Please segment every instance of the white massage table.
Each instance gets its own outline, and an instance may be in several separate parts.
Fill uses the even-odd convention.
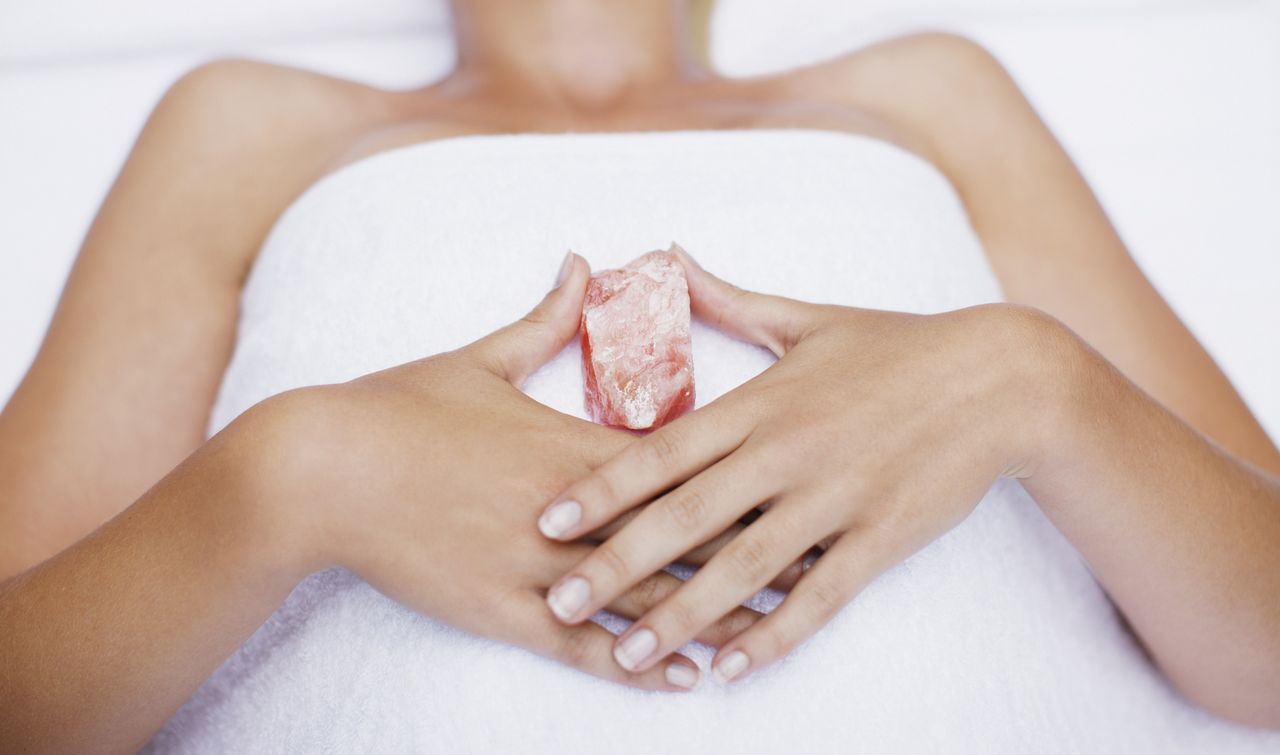
[[[1226,370],[1273,435],[1280,435],[1280,72],[1280,3],[1275,0],[828,0],[720,0],[715,23],[714,57],[724,72],[748,74],[815,60],[893,33],[925,27],[961,31],[985,43],[1006,63],[1086,172],[1140,263]],[[195,4],[139,0],[0,4],[0,400],[7,399],[36,350],[79,242],[148,111],[170,82],[186,69],[212,57],[237,54],[310,67],[387,86],[416,84],[446,72],[452,56],[442,0],[272,0]]]

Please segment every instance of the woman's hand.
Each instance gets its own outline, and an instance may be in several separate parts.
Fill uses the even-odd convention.
[[[640,687],[677,690],[697,684],[697,668],[679,657],[640,674],[625,673],[608,658],[613,636],[598,626],[564,627],[545,613],[543,587],[591,550],[589,543],[548,543],[527,524],[549,496],[631,442],[633,437],[559,414],[525,397],[513,385],[557,351],[576,333],[587,269],[576,256],[568,263],[564,283],[524,320],[463,349],[340,385],[302,389],[266,400],[229,424],[126,510],[62,553],[0,584],[0,741],[11,750],[39,752],[134,751],[264,622],[307,573],[336,564],[345,565],[406,605],[478,634],[511,642],[605,678]],[[642,614],[680,583],[662,573],[609,603],[613,611],[629,618]],[[701,637],[713,646],[742,630],[759,615],[742,609]],[[715,542],[683,558],[694,565],[714,551]]]
[[[558,413],[522,394],[516,386],[564,347],[577,332],[589,266],[580,257],[567,258],[560,285],[526,318],[462,349],[366,376],[347,384],[304,389],[279,397],[269,409],[280,417],[273,427],[283,462],[281,496],[301,502],[316,546],[312,570],[336,563],[348,567],[385,594],[425,614],[480,635],[515,644],[601,677],[645,689],[685,689],[698,682],[697,666],[683,657],[636,674],[622,670],[609,659],[614,636],[592,622],[568,628],[547,615],[542,598],[554,579],[593,550],[587,542],[550,543],[527,526],[549,497],[634,441],[633,436]],[[620,590],[600,607],[630,618],[640,615],[681,583],[661,571]],[[756,615],[744,609],[693,634],[715,645],[748,625]]]
[[[758,507],[765,511],[694,576],[619,637],[613,651],[620,666],[643,673],[765,586],[788,564],[817,546],[825,551],[774,612],[721,647],[713,664],[718,677],[735,680],[778,659],[823,625],[875,577],[962,521],[999,476],[1024,474],[1036,458],[1038,416],[1052,408],[1053,381],[1040,374],[1035,354],[1054,347],[1052,320],[1031,311],[994,304],[929,317],[813,304],[741,291],[717,279],[683,255],[695,314],[735,335],[771,349],[780,360],[757,377],[710,404],[639,440],[556,496],[541,520],[562,524],[543,533],[568,542],[659,496],[656,501],[569,571],[548,596],[549,607],[565,624],[578,624],[644,578]]]

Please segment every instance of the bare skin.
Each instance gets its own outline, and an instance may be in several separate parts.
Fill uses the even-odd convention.
[[[684,44],[684,4],[543,0],[456,0],[459,67],[439,84],[393,93],[309,73],[244,61],[210,63],[180,80],[157,106],[89,233],[39,355],[0,419],[0,577],[16,575],[0,588],[0,739],[30,750],[137,747],[280,602],[300,576],[328,564],[344,564],[409,605],[623,682],[674,689],[654,666],[624,674],[595,639],[576,644],[564,625],[518,636],[484,606],[467,608],[441,593],[423,594],[421,575],[407,561],[373,562],[344,538],[351,515],[335,509],[321,527],[309,513],[316,487],[341,484],[331,447],[354,442],[324,420],[343,410],[376,413],[368,386],[387,386],[386,377],[269,400],[205,445],[203,431],[233,344],[239,292],[264,236],[287,204],[322,175],[363,156],[427,140],[482,133],[800,127],[847,131],[893,141],[935,163],[957,188],[1010,302],[1036,308],[1092,348],[1037,351],[1045,337],[1022,344],[1033,357],[1073,360],[1066,374],[1082,376],[1064,395],[1092,395],[1087,411],[1065,410],[1060,456],[1028,485],[1087,559],[1173,682],[1192,699],[1225,717],[1279,727],[1280,609],[1277,605],[1280,455],[1220,371],[1141,274],[1077,171],[999,65],[973,43],[947,35],[923,35],[885,43],[812,68],[748,81],[724,79],[700,66]],[[563,447],[562,467],[512,454],[512,469],[543,471],[526,530],[544,502],[628,446],[624,438],[585,426],[605,441]],[[530,544],[529,563],[513,563],[506,576],[538,572],[547,582],[503,583],[511,590],[535,591],[572,567]],[[1111,508],[1095,512],[1067,484],[1092,476],[1106,486]],[[649,585],[627,613],[640,616],[672,591]],[[1208,632],[1236,650],[1226,658],[1203,651]],[[528,330],[507,345],[513,355],[539,350]],[[470,459],[453,466],[490,481],[494,471]],[[466,426],[483,407],[475,405],[441,423]],[[1138,463],[1116,465],[1137,446],[1154,449]],[[436,374],[437,363],[402,367],[403,375]],[[407,512],[388,508],[383,522],[390,532]],[[459,562],[458,580],[489,573]],[[608,502],[614,512],[644,497]],[[404,481],[429,490],[439,480]],[[1247,684],[1226,684],[1243,668]],[[404,446],[430,441],[406,433]],[[535,422],[563,422],[553,411]]]

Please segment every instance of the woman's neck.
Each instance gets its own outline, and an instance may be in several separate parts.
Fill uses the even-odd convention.
[[[690,48],[684,0],[452,0],[453,23],[458,55],[455,77],[506,97],[540,100],[579,110],[601,110],[674,83],[707,75]]]

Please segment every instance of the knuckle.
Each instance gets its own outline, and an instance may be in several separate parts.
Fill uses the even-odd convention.
[[[779,453],[777,449],[788,449],[792,444],[791,438],[778,438],[776,442],[764,442],[757,446],[753,444],[751,449],[750,464],[755,477],[770,490],[780,487],[784,481],[795,476],[797,454]],[[760,452],[760,446],[769,448],[769,452]],[[772,391],[766,391],[766,397]]]
[[[767,575],[769,563],[770,548],[764,541],[743,535],[730,551],[731,565],[735,572],[745,580],[756,583]]]
[[[578,668],[584,668],[589,666],[594,657],[594,649],[591,634],[581,629],[573,629],[563,633],[556,650],[556,658],[567,665]]]
[[[802,559],[798,559],[789,564],[770,585],[780,591],[788,592],[795,587],[804,572],[804,565]]]
[[[765,648],[765,657],[769,659],[779,659],[785,656],[792,650],[795,643],[792,638],[780,630],[776,629],[764,633],[760,640],[760,644]]]
[[[678,466],[683,455],[683,443],[675,433],[668,431],[659,431],[650,435],[640,446],[647,458],[644,460],[660,468],[672,468]]]
[[[507,372],[509,360],[506,353],[505,342],[492,337],[486,339],[455,353],[460,357],[460,361],[468,366],[501,376]]]
[[[512,587],[498,592],[492,600],[482,601],[476,606],[476,612],[485,625],[493,628],[495,639],[512,644],[519,644],[522,637],[528,635],[518,631],[526,619],[526,612],[522,607],[520,599],[526,594],[524,588]]]
[[[647,610],[657,604],[663,597],[662,585],[663,581],[657,576],[652,576],[643,580],[633,588],[632,595],[634,601],[641,610]]]
[[[583,508],[583,521],[597,521],[596,517],[603,516],[605,520],[610,519],[609,513],[616,511],[621,502],[615,492],[616,488],[609,475],[608,467],[601,467],[574,484],[564,492],[563,497],[577,501]]]
[[[700,621],[701,617],[695,608],[686,601],[682,600],[673,600],[662,607],[661,624],[670,629],[673,635],[681,637],[688,637],[693,635],[705,622]]]
[[[694,530],[699,528],[706,519],[709,505],[705,495],[700,490],[687,490],[683,487],[670,494],[663,508],[679,530]]]
[[[741,633],[753,625],[759,616],[748,609],[739,607],[715,622],[709,633],[716,642],[723,642]]]
[[[726,284],[726,294],[725,305],[716,324],[722,325],[726,319],[736,319],[740,317],[745,309],[751,303],[751,292],[732,284]]]
[[[539,328],[546,326],[550,321],[548,314],[544,306],[539,305],[519,319],[522,324]]]
[[[819,579],[814,581],[809,590],[808,599],[812,614],[816,620],[824,622],[830,620],[845,605],[844,591],[841,586],[829,579]]]
[[[827,490],[831,498],[851,504],[854,508],[867,506],[869,501],[875,501],[882,497],[868,479],[870,474],[852,474],[832,482]]]
[[[607,542],[596,549],[594,561],[600,572],[614,584],[621,584],[627,582],[630,572],[628,560],[620,553],[616,547]],[[591,580],[596,584],[601,580]],[[597,589],[603,585],[597,585]]]
[[[805,539],[811,539],[807,532],[816,524],[823,524],[817,517],[822,513],[820,509],[814,510],[791,506],[770,507],[767,523],[771,540],[766,542],[788,543]],[[784,567],[785,563],[778,563],[778,572]]]

